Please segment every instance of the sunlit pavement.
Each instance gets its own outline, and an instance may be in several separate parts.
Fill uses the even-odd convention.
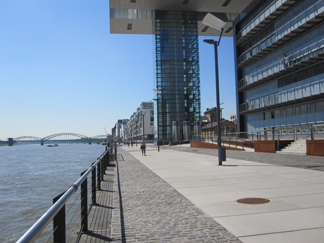
[[[127,151],[207,214],[244,242],[272,242],[295,242],[323,242],[324,232],[324,172],[249,161],[229,158],[220,167],[215,156],[202,154],[198,154],[168,149],[166,145],[161,148],[159,153],[156,146],[149,144],[147,148],[146,156],[142,156],[140,146],[129,147],[123,146],[122,148]],[[243,198],[260,198],[269,199],[270,203],[260,204],[241,204],[236,201]]]

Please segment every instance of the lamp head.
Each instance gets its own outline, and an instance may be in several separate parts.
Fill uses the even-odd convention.
[[[209,44],[213,44],[216,42],[212,39],[204,39],[203,41]]]
[[[152,90],[159,94],[161,94],[161,91],[159,91],[155,89]]]
[[[210,27],[215,29],[221,31],[221,30],[225,25],[226,23],[213,15],[211,13],[207,13],[207,15],[203,18],[202,23],[203,24]]]

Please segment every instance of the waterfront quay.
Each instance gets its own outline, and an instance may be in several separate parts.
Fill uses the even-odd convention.
[[[250,243],[255,242],[322,242],[324,235],[324,157],[313,156],[272,154],[234,151],[227,151],[227,159],[222,166],[218,166],[217,150],[191,148],[187,145],[170,146],[162,146],[159,153],[156,146],[148,145],[147,156],[142,156],[139,146],[135,147],[118,147],[117,161],[112,162],[106,171],[102,189],[98,194],[98,204],[91,209],[89,216],[89,231],[82,235],[80,242],[246,242]],[[257,204],[253,198],[264,199],[265,204]],[[249,199],[247,204],[238,202],[239,199]]]

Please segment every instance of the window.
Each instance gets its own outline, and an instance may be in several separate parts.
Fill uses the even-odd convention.
[[[324,66],[323,68],[324,63],[321,63],[303,70],[293,74],[280,79],[278,79],[278,88],[297,82],[311,77],[324,73]]]
[[[320,112],[324,111],[324,101],[318,101],[320,102],[316,102],[316,112]]]
[[[281,117],[286,117],[287,115],[287,110],[286,109],[282,109],[281,112]]]
[[[295,108],[295,115],[300,115],[300,108],[301,107],[297,106]]]
[[[271,119],[271,112],[264,112],[264,120],[268,120]]]
[[[290,107],[288,108],[287,109],[287,116],[293,116],[294,114],[293,109],[294,108]]]
[[[300,108],[300,114],[307,114],[308,112],[307,106],[308,106],[306,103],[305,105],[301,105]]]

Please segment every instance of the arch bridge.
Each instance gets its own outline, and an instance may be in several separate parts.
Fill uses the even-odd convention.
[[[42,138],[34,136],[22,136],[14,138],[13,139],[14,143],[21,142],[40,142],[42,146],[43,145],[45,141],[76,141],[74,142],[80,141],[89,142],[89,144],[91,144],[91,140],[101,140],[107,138],[107,135],[99,135],[91,137],[76,133],[57,133]]]
[[[33,136],[19,136],[21,137],[17,137],[12,140],[17,141],[29,141],[33,140],[36,141],[40,141],[41,139],[41,138]]]

